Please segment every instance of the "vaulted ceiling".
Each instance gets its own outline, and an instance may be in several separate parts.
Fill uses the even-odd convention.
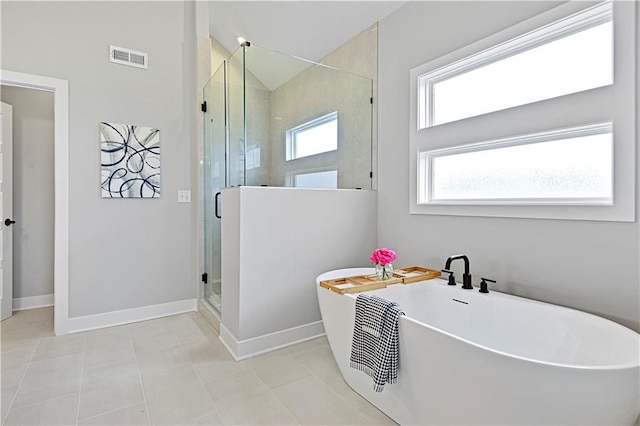
[[[328,54],[376,22],[384,18],[407,2],[403,0],[388,1],[241,1],[211,1],[210,6],[210,35],[220,42],[230,53],[237,49],[239,36],[260,46],[314,61],[318,61]]]

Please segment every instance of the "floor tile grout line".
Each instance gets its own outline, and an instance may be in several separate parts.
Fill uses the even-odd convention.
[[[78,420],[78,425],[82,420],[82,422],[109,414],[122,410],[130,408],[140,404],[142,402],[137,402],[132,404],[124,406],[118,408],[87,417]]]
[[[332,391],[338,398],[344,402],[353,409],[364,418],[369,421],[373,421],[358,409],[358,407],[353,404],[334,389],[329,383],[322,379],[323,378],[318,377],[320,381]],[[355,394],[364,399],[361,395],[351,388],[346,381],[340,371],[340,376],[345,383]],[[369,403],[377,409],[372,403],[365,399]]]
[[[214,333],[215,336],[219,339],[220,335],[218,330],[216,330],[214,326],[198,311],[195,312],[195,313],[199,319],[199,321],[203,326],[207,328]],[[197,323],[198,328],[200,329],[200,327]]]
[[[256,376],[266,387],[268,391],[280,404],[291,417],[296,420],[298,425],[302,425],[302,421],[292,412],[289,409],[281,398],[277,394],[274,390],[282,387],[297,382],[310,376],[305,376],[284,384],[271,388],[268,385],[260,376],[249,363],[249,368]],[[281,348],[286,350],[284,352],[288,355],[305,370],[312,376],[315,377],[314,373],[308,369],[297,360],[291,353],[287,351],[286,348]],[[266,353],[257,356],[257,357],[270,354]]]
[[[85,378],[84,377],[86,350],[87,337],[84,334],[83,345],[82,360],[80,372],[80,382],[78,392],[78,402],[76,412],[75,425],[78,425],[79,419],[80,410],[82,398],[82,386]]]
[[[129,330],[127,330],[127,334],[132,341],[132,346],[136,368],[141,389],[145,406],[145,410],[148,423],[150,425],[152,424],[150,411],[145,390],[141,371],[140,370],[140,366],[138,360],[138,355],[136,351],[134,339]]]
[[[267,388],[268,392],[275,398],[284,409],[292,418],[296,420],[297,425],[302,425],[302,421],[292,412],[289,409],[281,398],[271,389],[253,369],[251,366],[249,366],[254,374],[259,378]],[[298,379],[288,383],[289,384],[293,383],[304,378],[305,377]],[[304,376],[307,377],[309,376]],[[278,388],[273,388],[276,389]]]
[[[206,387],[205,383],[198,373],[196,368],[184,347],[183,343],[172,328],[172,332],[175,334],[181,348],[188,361],[190,366],[194,372],[198,380],[211,401],[214,410],[220,419],[223,420],[222,414],[218,410]],[[205,337],[207,342],[210,340]],[[187,344],[196,343],[192,342],[190,343],[184,343]],[[196,325],[194,321],[194,326],[195,324],[197,328],[197,323]],[[191,420],[198,420],[195,418]]]
[[[248,366],[251,373],[255,375],[258,380],[265,386],[266,392],[275,398],[286,412],[294,419],[295,419],[298,425],[302,424],[300,420],[289,410],[283,402],[273,391],[268,385],[253,368],[250,364]],[[293,383],[299,379],[298,379],[288,383]],[[236,374],[242,374],[241,372]],[[260,356],[265,354],[261,354]],[[304,376],[307,377],[309,376]]]
[[[196,376],[210,398],[210,396],[206,388],[202,379],[196,370],[184,347],[184,344],[190,344],[199,342],[196,340],[189,342],[183,343],[171,325],[168,325],[172,335],[174,335],[179,346],[188,363],[188,364],[172,367],[167,369],[149,372],[145,377],[164,373],[182,368],[188,366],[192,368]],[[153,424],[150,417],[150,412],[146,397],[146,393],[144,391],[144,387],[142,374],[138,366],[138,371],[142,386],[144,398],[150,425]],[[212,401],[214,411],[222,418]],[[135,355],[136,359],[136,365],[137,363],[137,355]],[[135,353],[135,344],[134,346],[134,355]],[[209,414],[208,413],[202,416]]]
[[[285,353],[304,370],[310,375],[308,375],[272,388],[263,380],[250,363],[248,365],[253,374],[264,384],[269,394],[276,398],[285,411],[294,419],[296,420],[298,425],[301,425],[301,420],[292,413],[274,391],[274,390],[284,386],[289,385],[303,379],[311,376],[316,378],[334,393],[350,407],[360,414],[367,420],[370,420],[357,411],[358,410],[338,395],[334,390],[312,371],[302,364],[294,355],[294,353],[290,352],[285,346],[283,353]],[[327,345],[323,343],[315,347],[311,347],[295,353],[300,354],[314,350],[318,347]],[[260,354],[269,356],[267,355],[270,353]],[[222,415],[220,415],[220,416],[222,420]]]
[[[59,395],[53,398],[43,400],[30,403],[22,406],[16,407],[12,407],[12,410],[20,410],[33,407],[37,405],[49,402],[56,401],[70,397],[70,396],[78,394],[78,392],[71,392],[73,393],[68,393],[63,395]]]
[[[314,373],[299,362],[291,353],[287,352],[286,352],[294,361],[296,363],[303,369],[309,373],[309,375],[296,379],[290,382],[284,383],[275,387],[271,388],[267,385],[267,386],[270,390],[279,388],[295,382],[310,376],[316,377]],[[253,371],[258,375],[257,372]],[[252,368],[250,364],[250,368]]]
[[[353,404],[339,393],[326,381],[321,377],[317,375],[312,371],[308,369],[314,377],[315,377],[348,406],[354,410],[364,418],[369,421],[374,421],[363,413]],[[318,348],[311,348],[308,350],[297,352],[300,354],[309,352]],[[348,385],[348,384],[342,375],[342,372],[339,371],[341,379]],[[298,363],[302,365],[302,364],[292,353],[292,356]],[[363,397],[359,394],[349,386],[350,389],[360,397]],[[307,367],[303,365],[304,369]],[[375,405],[371,404],[376,408]]]
[[[23,373],[15,393],[12,398],[8,408],[6,414],[2,420],[1,424],[4,425],[6,422],[10,413],[14,409],[13,405],[23,384],[24,380],[31,365],[42,340],[42,337],[38,337],[38,341],[33,351],[25,369]]]
[[[275,398],[276,398],[282,407],[291,417],[297,421],[297,425],[301,425],[300,420],[284,405],[282,401],[272,390],[257,373],[249,363],[248,365],[249,371],[251,371],[264,385],[268,393]],[[205,390],[211,399],[211,397],[206,387],[206,384],[197,372],[191,360],[187,355],[191,366],[193,367],[199,380],[205,389]],[[240,373],[233,373],[210,380],[211,381],[219,380],[230,377],[235,374],[242,374]],[[225,425],[224,419],[221,413],[215,407],[215,401],[212,400],[216,412]],[[205,322],[215,333],[215,329],[212,328],[205,320]],[[178,337],[178,339],[183,349],[182,343]],[[216,334],[219,340],[219,335]],[[239,362],[234,360],[235,363]],[[292,358],[291,354],[289,354]]]

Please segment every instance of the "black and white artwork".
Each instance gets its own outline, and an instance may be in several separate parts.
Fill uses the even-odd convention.
[[[117,124],[102,122],[100,126],[101,160],[101,185],[103,198],[160,198],[160,138],[159,129],[133,125]]]

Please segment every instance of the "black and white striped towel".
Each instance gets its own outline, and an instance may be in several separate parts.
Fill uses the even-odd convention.
[[[358,295],[356,300],[355,321],[350,360],[350,367],[366,372],[374,381],[374,391],[381,392],[386,383],[395,383],[397,379],[399,354],[399,342],[398,325],[399,317],[405,314],[397,303],[372,295],[363,294]]]

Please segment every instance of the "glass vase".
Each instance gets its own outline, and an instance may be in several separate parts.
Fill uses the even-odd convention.
[[[393,278],[393,265],[391,263],[384,265],[380,264],[376,264],[375,267],[377,278],[379,280],[387,280]]]

